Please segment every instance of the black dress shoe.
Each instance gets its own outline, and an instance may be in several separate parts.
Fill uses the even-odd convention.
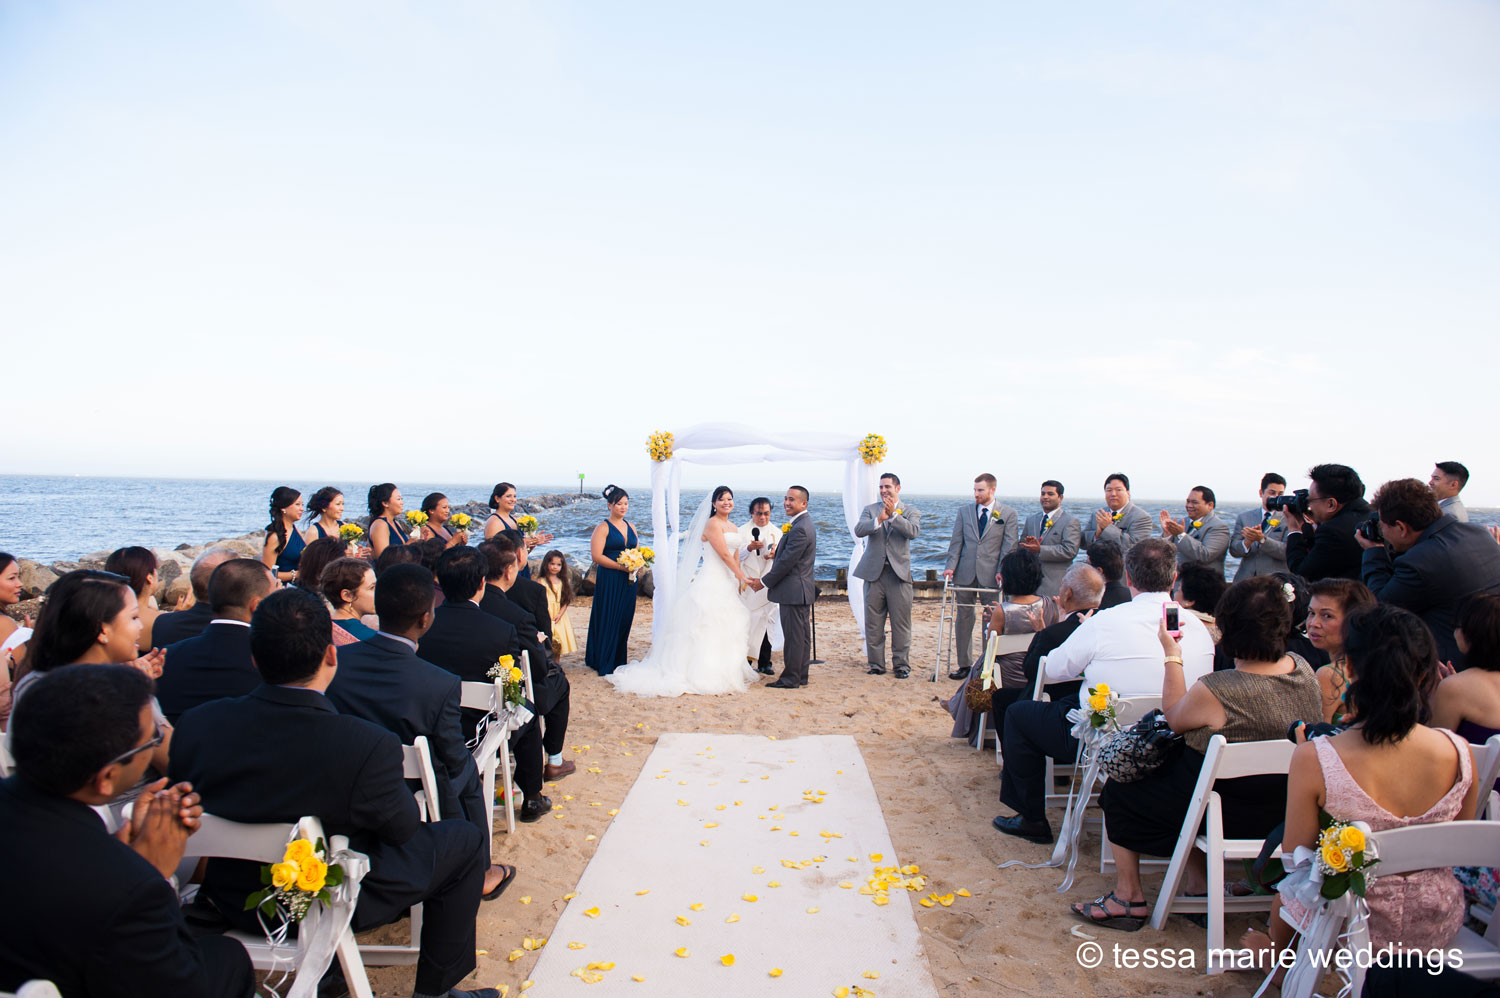
[[[966,679],[970,673],[970,667],[965,666],[950,672],[947,677],[952,680],[959,680]]]
[[[768,675],[774,675],[774,668],[770,664],[756,665],[756,671],[761,674]]]
[[[882,666],[872,666],[867,670],[867,674],[872,675],[883,675],[887,672]]]
[[[793,689],[798,688],[799,684],[787,682],[781,679],[766,684],[766,688],[789,689]]]
[[[1047,821],[1030,822],[1018,815],[1012,816],[997,816],[992,823],[993,827],[1006,834],[1022,838],[1038,844],[1050,844],[1053,840],[1053,834]]]
[[[904,679],[909,678],[910,672],[909,667],[895,667],[893,671],[895,679]]]
[[[538,820],[552,809],[552,803],[547,796],[539,796],[535,798],[528,798],[523,802],[518,815],[520,821],[530,823]]]

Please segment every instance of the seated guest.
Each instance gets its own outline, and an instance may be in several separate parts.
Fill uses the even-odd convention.
[[[1459,495],[1469,479],[1469,470],[1460,462],[1438,462],[1430,478],[1429,485],[1444,514],[1453,516],[1458,522],[1469,523],[1469,515]]]
[[[158,559],[150,549],[137,546],[132,546],[119,549],[111,553],[105,561],[104,571],[111,572],[125,577],[136,595],[142,628],[139,640],[140,647],[147,649],[152,648],[154,622],[161,614],[154,595],[158,581]]]
[[[460,681],[456,676],[417,657],[416,644],[433,622],[429,582],[424,569],[414,565],[397,566],[381,578],[374,597],[385,630],[339,651],[337,672],[326,694],[340,713],[362,718],[395,733],[403,744],[412,744],[418,735],[428,738],[438,787],[440,814],[445,818],[465,818],[490,838],[478,768],[464,740],[460,718]],[[482,891],[486,900],[498,897],[515,873],[514,867],[490,865]],[[361,559],[345,559],[363,565],[373,578],[373,573]]]
[[[158,998],[162,996],[252,996],[256,979],[246,952],[237,941],[221,936],[194,937],[187,928],[171,879],[202,811],[192,787],[158,780],[139,796],[123,839],[109,834],[94,808],[109,804],[125,789],[141,784],[161,733],[154,722],[150,680],[136,669],[117,666],[77,666],[50,672],[36,682],[17,711],[11,733],[16,773],[0,784],[0,848],[9,859],[5,879],[9,902],[0,909],[0,988],[12,993],[28,979],[48,979],[68,998]],[[47,898],[66,899],[66,904],[40,903]]]
[[[401,743],[395,735],[363,719],[339,714],[325,694],[338,668],[330,617],[320,598],[294,588],[273,593],[258,606],[251,624],[251,653],[265,683],[247,696],[200,705],[181,717],[171,778],[190,781],[219,817],[242,822],[294,822],[306,814],[320,817],[327,835],[348,835],[352,848],[369,856],[371,868],[362,882],[352,927],[358,933],[396,920],[418,903],[425,905],[413,996],[498,996],[497,990],[458,991],[455,986],[475,968],[476,915],[489,854],[483,835],[466,819],[421,822],[414,796],[404,780]],[[210,859],[199,896],[238,929],[259,932],[256,913],[243,911],[245,898],[261,887],[258,864],[244,860]]]
[[[1344,650],[1344,623],[1349,614],[1359,609],[1376,604],[1375,598],[1362,583],[1345,579],[1326,579],[1310,586],[1311,597],[1306,622],[1306,635],[1311,644],[1329,657],[1329,663],[1318,668],[1315,674],[1323,701],[1323,721],[1337,724],[1343,720],[1346,712],[1345,695],[1354,678]]]
[[[445,548],[467,544],[468,540],[466,530],[449,530],[445,525],[452,517],[451,505],[445,494],[434,492],[425,497],[420,510],[428,515],[428,521],[421,527],[421,536],[424,541],[435,538],[444,542]]]
[[[1064,575],[1060,592],[1056,600],[1061,619],[1039,632],[1032,638],[1021,667],[1024,678],[1023,686],[1027,691],[1034,687],[1041,658],[1048,655],[1073,634],[1086,616],[1098,608],[1104,586],[1103,576],[1090,565],[1075,565]],[[1054,700],[1069,696],[1077,696],[1081,683],[1076,681],[1044,685],[1043,690]],[[998,687],[993,690],[994,715],[997,719],[1017,699]]]
[[[189,571],[189,578],[193,599],[192,605],[185,609],[160,614],[153,625],[153,639],[156,643],[155,647],[163,648],[199,634],[205,629],[213,618],[208,592],[210,578],[217,567],[226,561],[241,556],[229,547],[212,547],[203,551],[194,561]]]
[[[270,498],[270,522],[266,528],[266,537],[261,560],[274,570],[279,581],[290,582],[296,578],[306,540],[296,524],[303,514],[304,506],[300,492],[286,485],[275,488]]]
[[[377,579],[389,568],[399,564],[422,563],[421,552],[414,546],[392,546],[387,547],[376,559],[374,563]]]
[[[1419,615],[1434,633],[1440,659],[1464,668],[1463,657],[1453,640],[1456,611],[1465,600],[1480,593],[1500,593],[1500,551],[1481,525],[1460,522],[1442,512],[1429,487],[1415,479],[1400,479],[1384,483],[1375,493],[1371,503],[1379,517],[1379,540],[1357,535],[1355,539],[1363,550],[1362,579],[1380,602],[1399,606]]]
[[[1329,661],[1328,654],[1314,645],[1306,636],[1307,622],[1309,617],[1312,588],[1308,581],[1295,573],[1285,572],[1272,575],[1282,586],[1293,615],[1293,626],[1287,647],[1288,651],[1297,653],[1316,669]]]
[[[1124,578],[1125,572],[1123,556],[1119,545],[1111,541],[1099,541],[1088,546],[1086,553],[1088,564],[1100,572],[1105,582],[1099,609],[1104,610],[1131,601],[1131,591]]]
[[[331,562],[322,571],[319,582],[319,590],[332,608],[335,644],[341,646],[368,639],[375,635],[376,631],[361,621],[362,617],[376,614],[376,573],[367,560],[343,556]],[[430,598],[430,581],[428,587]]]
[[[1156,630],[1175,575],[1176,555],[1172,545],[1158,538],[1149,538],[1134,545],[1124,560],[1133,598],[1130,602],[1093,615],[1047,657],[1046,678],[1049,683],[1081,679],[1083,688],[1105,683],[1122,696],[1154,696],[1161,688],[1164,671]],[[998,831],[1043,844],[1053,838],[1045,817],[1044,755],[1069,764],[1076,758],[1078,743],[1072,736],[1066,712],[1079,706],[1077,694],[1047,702],[1021,700],[1007,708],[1002,753],[1006,764],[1002,775],[1001,802],[1018,813],[1013,816],[999,816],[992,822]],[[1212,670],[1213,644],[1203,624],[1188,613],[1180,620],[1188,681],[1195,680]]]
[[[1212,566],[1200,563],[1188,563],[1180,567],[1173,591],[1175,600],[1205,624],[1211,636],[1217,644],[1219,634],[1215,624],[1214,612],[1218,602],[1229,587],[1222,573]]]
[[[447,550],[438,561],[438,580],[446,600],[434,610],[434,623],[419,641],[418,656],[468,681],[494,683],[488,672],[506,654],[518,660],[521,648],[515,626],[480,609],[479,603],[486,590],[487,561],[476,548],[466,547]],[[552,809],[550,799],[541,795],[544,763],[542,741],[536,717],[510,736],[516,756],[515,781],[525,796],[519,815],[521,821],[533,822]],[[462,720],[465,737],[472,740],[482,711],[464,710]]]
[[[508,549],[498,541],[483,541],[478,548],[485,558],[486,570],[485,594],[480,602],[481,609],[512,624],[516,629],[521,649],[527,653],[536,701],[536,713],[542,718],[545,727],[544,750],[547,756],[543,777],[550,782],[574,773],[576,765],[563,757],[570,706],[570,685],[562,669],[552,659],[530,615],[507,597],[514,592],[518,581],[520,551],[513,547]]]
[[[1191,489],[1185,503],[1186,516],[1182,522],[1174,521],[1166,510],[1161,510],[1160,517],[1163,536],[1176,546],[1179,565],[1201,564],[1216,568],[1220,577],[1224,576],[1226,555],[1230,546],[1231,530],[1229,523],[1217,515],[1215,494],[1209,487],[1200,485]]]
[[[261,684],[259,675],[251,659],[249,635],[250,622],[257,605],[277,587],[271,573],[261,561],[240,557],[220,564],[210,580],[209,597],[215,616],[203,633],[170,647],[157,686],[157,697],[168,720],[175,723],[188,709],[219,698],[242,696]]]
[[[423,541],[414,541],[408,546],[418,553],[422,565],[434,574],[434,606],[441,606],[445,600],[445,596],[436,581],[436,566],[439,559],[448,548],[442,542],[434,538]]]
[[[1475,744],[1481,744],[1500,731],[1500,595],[1484,594],[1471,599],[1460,612],[1454,637],[1457,646],[1465,656],[1466,670],[1445,676],[1439,684],[1432,702],[1432,726],[1450,729]]]
[[[1261,576],[1233,585],[1219,603],[1217,619],[1222,634],[1221,645],[1234,660],[1235,669],[1200,675],[1195,682],[1184,677],[1183,648],[1159,619],[1157,633],[1165,661],[1161,688],[1162,708],[1171,730],[1184,736],[1181,750],[1161,767],[1135,782],[1106,781],[1100,800],[1116,863],[1116,885],[1109,894],[1071,907],[1076,916],[1110,928],[1138,929],[1150,914],[1140,876],[1140,855],[1169,856],[1174,852],[1211,736],[1221,734],[1230,742],[1282,739],[1293,722],[1321,716],[1321,703],[1317,683],[1307,662],[1284,651],[1293,618],[1281,588],[1272,577]],[[1225,835],[1237,838],[1263,838],[1281,822],[1287,804],[1285,776],[1266,775],[1217,782],[1214,789],[1221,799]],[[1196,851],[1189,856],[1183,890],[1201,895],[1208,885],[1205,857]]]
[[[1288,855],[1299,846],[1316,846],[1322,812],[1339,821],[1366,821],[1373,831],[1474,818],[1480,789],[1474,784],[1472,752],[1459,735],[1426,725],[1427,703],[1438,680],[1438,663],[1431,633],[1416,616],[1397,607],[1378,605],[1355,611],[1346,622],[1346,651],[1358,674],[1349,691],[1349,706],[1358,719],[1347,731],[1297,746],[1290,765],[1283,848]],[[1426,950],[1446,948],[1461,928],[1465,914],[1460,887],[1450,866],[1388,877],[1372,876],[1366,891],[1371,947]],[[1307,912],[1297,901],[1277,897],[1270,918],[1271,933],[1248,932],[1243,942],[1257,949],[1283,948],[1290,943],[1294,931],[1279,914],[1283,906],[1296,923],[1305,924]]]
[[[546,589],[543,585],[526,575],[518,574],[516,581],[505,593],[506,597],[530,614],[538,630],[545,635],[545,641],[551,643],[553,630]],[[527,553],[529,549],[523,536],[518,531],[506,530],[494,539],[495,543],[510,543],[517,555],[519,569],[527,565]]]
[[[321,597],[320,581],[323,572],[330,563],[346,555],[347,545],[335,538],[323,538],[314,541],[307,545],[301,555],[296,581],[292,584]]]
[[[390,546],[403,546],[410,542],[410,537],[401,518],[404,511],[404,502],[399,489],[392,483],[381,483],[371,487],[366,498],[370,516],[367,534],[373,555],[377,558]]]
[[[0,613],[0,729],[6,725],[11,709],[11,677],[14,670],[25,657],[25,645],[32,633],[31,621],[26,619],[23,626],[4,613]],[[19,563],[13,555],[0,551],[0,607],[13,606],[20,602],[22,589]]]

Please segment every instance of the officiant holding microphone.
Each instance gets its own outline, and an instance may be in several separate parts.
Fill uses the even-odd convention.
[[[770,602],[765,589],[746,588],[740,596],[750,613],[746,660],[759,672],[768,675],[774,674],[771,659],[773,648],[782,648],[777,606]],[[739,546],[741,567],[748,579],[760,579],[771,566],[777,540],[782,532],[771,524],[771,500],[760,496],[750,503],[751,520],[739,528]]]

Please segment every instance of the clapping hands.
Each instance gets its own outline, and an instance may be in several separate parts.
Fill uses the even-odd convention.
[[[1175,536],[1184,533],[1186,528],[1183,524],[1173,520],[1169,512],[1163,509],[1159,515],[1163,536]]]
[[[200,826],[203,810],[199,796],[186,781],[167,788],[167,778],[162,778],[144,787],[134,804],[129,822],[117,832],[117,837],[148,861],[165,877],[172,876],[181,860],[188,836]]]
[[[130,664],[144,673],[153,680],[160,678],[163,671],[166,653],[165,649],[155,648],[134,660]]]

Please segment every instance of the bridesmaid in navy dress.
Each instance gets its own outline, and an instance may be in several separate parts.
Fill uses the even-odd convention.
[[[266,539],[261,560],[272,570],[280,581],[290,581],[295,578],[302,551],[306,544],[305,539],[297,527],[297,522],[302,516],[304,509],[300,491],[281,485],[270,496],[270,522],[266,528]]]
[[[591,538],[591,556],[597,567],[585,652],[585,664],[601,675],[609,675],[628,660],[627,645],[636,607],[637,585],[614,559],[621,551],[638,546],[637,534],[625,519],[629,506],[628,494],[622,489],[610,484],[603,492],[609,508],[609,519],[595,528]]]
[[[373,555],[377,558],[390,546],[406,546],[409,542],[409,536],[398,519],[404,511],[404,502],[399,489],[392,483],[383,483],[371,487],[367,498],[371,519],[367,533]]]
[[[307,502],[307,517],[310,523],[309,533],[314,540],[329,537],[340,537],[339,530],[343,523],[344,505],[344,496],[340,490],[332,486],[327,486],[318,490]]]

